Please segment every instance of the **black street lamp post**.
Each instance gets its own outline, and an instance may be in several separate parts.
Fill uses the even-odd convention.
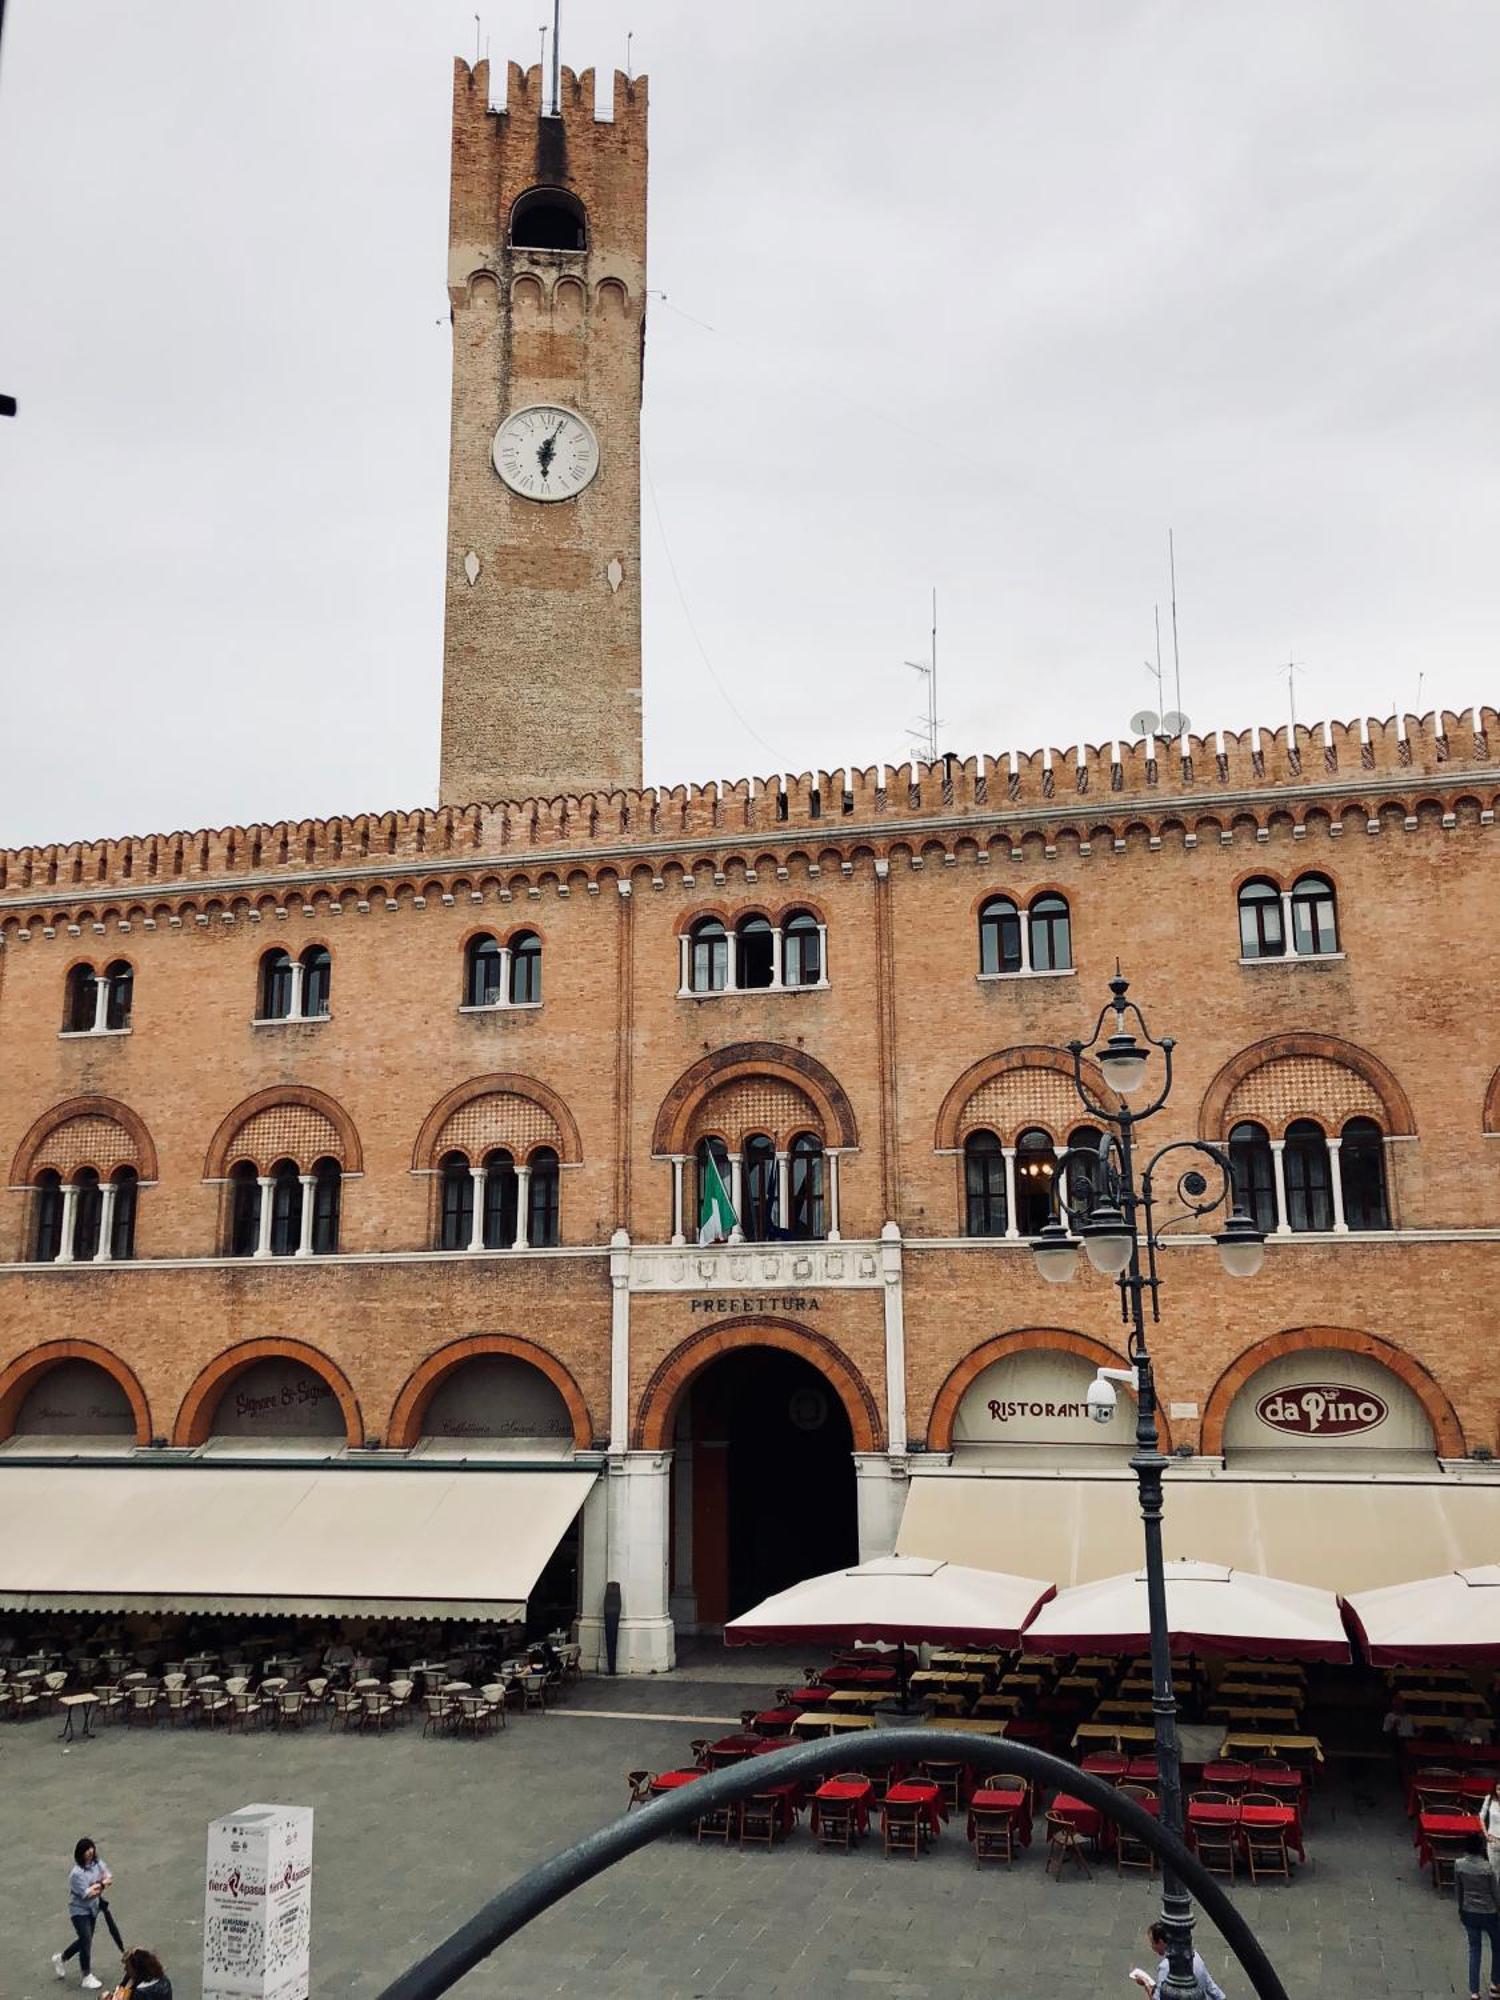
[[[1230,1214],[1215,1238],[1225,1270],[1232,1276],[1253,1276],[1263,1260],[1263,1236],[1234,1200],[1230,1158],[1222,1148],[1202,1140],[1175,1141],[1157,1150],[1135,1181],[1135,1128],[1164,1108],[1172,1089],[1174,1040],[1153,1038],[1137,1005],[1127,1000],[1128,982],[1117,973],[1090,1042],[1070,1042],[1076,1092],[1089,1112],[1109,1128],[1097,1146],[1068,1147],[1056,1160],[1053,1215],[1031,1243],[1038,1268],[1051,1281],[1064,1282],[1075,1274],[1080,1246],[1095,1269],[1118,1280],[1122,1321],[1128,1326],[1130,1371],[1101,1370],[1087,1397],[1091,1416],[1108,1423],[1116,1405],[1110,1376],[1133,1380],[1137,1399],[1136,1448],[1131,1464],[1136,1475],[1144,1530],[1154,1719],[1163,1826],[1180,1839],[1184,1825],[1179,1745],[1162,1546],[1163,1478],[1168,1462],[1160,1448],[1153,1366],[1146,1338],[1146,1300],[1153,1324],[1159,1320],[1158,1249],[1164,1233],[1224,1208]],[[1192,1904],[1177,1872],[1164,1861],[1162,1917],[1170,1971],[1161,1991],[1172,2000],[1190,2000],[1200,1992],[1193,1970]],[[1194,1154],[1214,1170],[1214,1178],[1185,1162],[1174,1186],[1181,1207],[1157,1226],[1155,1177],[1169,1155]],[[1132,1110],[1127,1100],[1144,1083],[1153,1050],[1160,1054],[1165,1070],[1159,1091],[1142,1109]],[[1084,1078],[1084,1057],[1091,1055],[1118,1100],[1118,1109],[1096,1101]]]

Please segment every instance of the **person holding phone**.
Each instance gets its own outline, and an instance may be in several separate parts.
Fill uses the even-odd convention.
[[[158,1956],[143,1948],[132,1948],[123,1954],[123,1978],[106,2000],[173,2000],[171,1983]]]
[[[99,1855],[96,1844],[90,1837],[83,1837],[75,1844],[74,1863],[68,1875],[68,1914],[75,1932],[74,1943],[52,1957],[53,1972],[60,1981],[66,1978],[65,1962],[75,1956],[79,1958],[81,1975],[80,1984],[84,1989],[97,1990],[103,1984],[92,1972],[91,1959],[94,1930],[103,1907],[107,1916],[109,1927],[117,1942],[123,1944],[103,1901],[104,1890],[112,1880],[110,1871]]]

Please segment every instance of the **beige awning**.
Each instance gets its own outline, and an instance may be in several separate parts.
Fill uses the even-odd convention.
[[[1342,1593],[1379,1587],[1500,1558],[1500,1478],[1430,1472],[1426,1476],[1240,1475],[1183,1468],[1170,1471],[1165,1482],[1164,1548],[1167,1559],[1210,1562]],[[897,1542],[898,1552],[1050,1578],[1063,1587],[1105,1578],[1140,1566],[1142,1530],[1133,1475],[973,1475],[936,1469],[914,1474]]]
[[[194,1611],[219,1614],[460,1618],[499,1621],[519,1618],[542,1570],[567,1532],[597,1475],[593,1470],[337,1470],[315,1467],[228,1468],[212,1464],[28,1466],[0,1464],[0,1610]]]

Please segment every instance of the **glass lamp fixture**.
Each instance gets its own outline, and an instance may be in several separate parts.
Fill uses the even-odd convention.
[[[1047,1281],[1055,1283],[1067,1282],[1074,1276],[1077,1268],[1079,1244],[1061,1220],[1053,1217],[1032,1240],[1031,1247],[1037,1270]]]
[[[1253,1277],[1262,1267],[1264,1256],[1264,1237],[1245,1210],[1236,1207],[1223,1230],[1214,1235],[1224,1269],[1230,1275],[1237,1277]]]
[[[1098,1057],[1099,1065],[1110,1087],[1120,1095],[1129,1095],[1139,1088],[1145,1077],[1149,1053],[1122,1023],[1108,1039]]]
[[[1100,1201],[1094,1208],[1080,1232],[1083,1246],[1094,1269],[1106,1276],[1116,1276],[1125,1269],[1131,1254],[1133,1235],[1125,1216],[1117,1205]]]

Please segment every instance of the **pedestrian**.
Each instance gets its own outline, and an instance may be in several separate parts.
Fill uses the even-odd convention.
[[[123,1977],[106,2000],[173,2000],[171,1983],[158,1957],[145,1948],[132,1948],[123,1954]]]
[[[1478,1815],[1485,1834],[1489,1860],[1492,1870],[1500,1881],[1500,1778],[1497,1778],[1491,1792],[1482,1802]]]
[[[83,1837],[75,1845],[73,1866],[68,1874],[68,1913],[75,1932],[74,1942],[51,1959],[57,1979],[66,1979],[65,1963],[76,1955],[80,1960],[81,1986],[93,1991],[103,1984],[92,1972],[91,1962],[94,1931],[101,1911],[104,1891],[113,1878],[91,1838]],[[123,1942],[110,1915],[107,1925],[122,1950]]]
[[[1489,1862],[1484,1836],[1476,1833],[1465,1836],[1463,1853],[1454,1864],[1454,1880],[1458,1909],[1468,1942],[1468,1979],[1470,2000],[1479,2000],[1484,1937],[1490,1941],[1490,2000],[1500,2000],[1500,1888]]]
[[[1137,1968],[1129,1976],[1154,2000],[1161,2000],[1164,1984],[1170,1972],[1167,1934],[1161,1923],[1152,1923],[1147,1932],[1147,1940],[1160,1959],[1154,1980],[1150,1972]],[[1194,1951],[1192,1965],[1198,1994],[1205,2000],[1226,2000],[1225,1994],[1208,1972],[1201,1955]]]

